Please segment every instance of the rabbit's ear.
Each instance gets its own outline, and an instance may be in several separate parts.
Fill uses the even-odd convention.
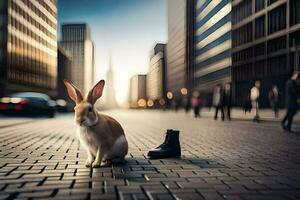
[[[73,83],[68,80],[65,79],[64,81],[65,87],[66,85],[67,91],[68,93],[70,98],[76,103],[80,103],[83,99],[82,95],[78,88],[75,88],[77,87],[73,85]]]
[[[87,99],[92,105],[102,96],[103,90],[105,83],[105,82],[106,81],[102,80],[100,81],[90,90],[88,94]]]

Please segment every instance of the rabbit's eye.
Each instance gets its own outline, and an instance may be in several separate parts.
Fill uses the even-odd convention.
[[[92,107],[89,107],[88,110],[90,112],[94,111],[93,110]]]

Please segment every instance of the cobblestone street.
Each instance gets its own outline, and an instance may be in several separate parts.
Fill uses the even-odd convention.
[[[279,122],[269,122],[255,123],[243,120],[234,120],[230,122],[215,121],[209,118],[195,119],[182,113],[155,111],[133,111],[121,110],[107,112],[120,122],[125,130],[130,149],[124,165],[93,169],[85,167],[86,154],[76,138],[72,115],[60,116],[54,119],[30,120],[15,125],[11,124],[0,128],[0,199],[45,199],[49,198],[62,199],[186,199],[272,199],[300,199],[300,134],[282,132]],[[182,149],[182,159],[171,159],[149,160],[146,155],[149,149],[158,146],[164,139],[164,133],[167,128],[179,129]],[[299,131],[299,123],[294,128]]]

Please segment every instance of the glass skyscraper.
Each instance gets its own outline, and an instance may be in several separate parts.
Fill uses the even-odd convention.
[[[195,36],[194,73],[194,89],[205,95],[212,92],[213,88],[218,84],[223,84],[231,81],[231,0],[197,0],[195,8]]]

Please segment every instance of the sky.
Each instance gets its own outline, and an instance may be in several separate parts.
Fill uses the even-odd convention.
[[[127,99],[130,77],[135,74],[143,74],[147,73],[149,66],[150,56],[156,43],[166,43],[167,39],[167,0],[58,0],[58,37],[60,37],[61,25],[65,23],[87,23],[91,27],[92,37],[95,47],[95,67],[96,69],[95,80],[105,79],[105,75],[109,65],[109,58],[111,55],[112,67],[114,74],[114,85],[116,93],[116,97],[119,104],[123,104]]]

